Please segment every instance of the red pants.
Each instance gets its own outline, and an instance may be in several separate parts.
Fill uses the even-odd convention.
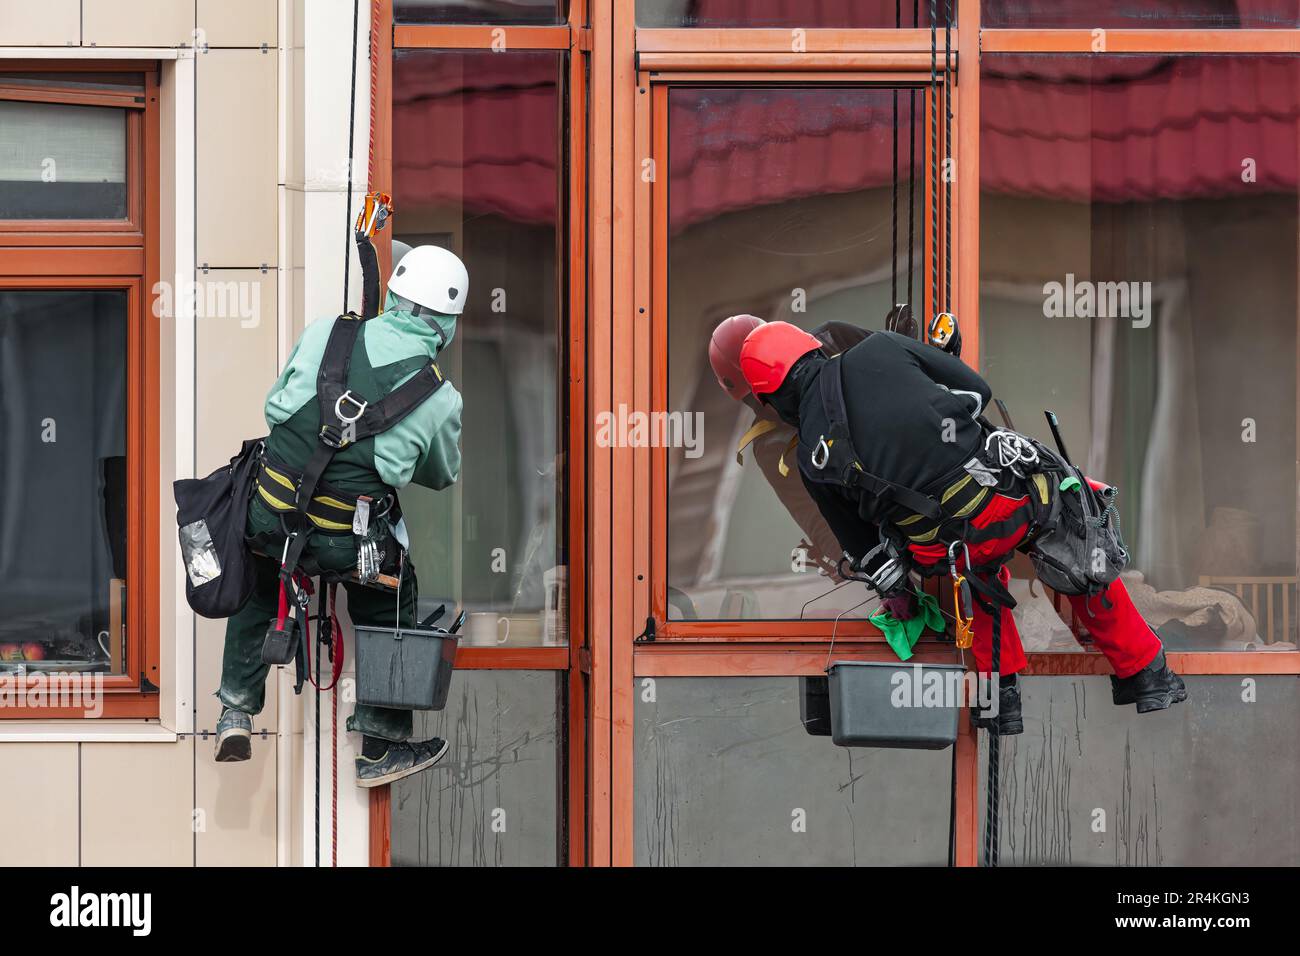
[[[1067,596],[1076,618],[1084,622],[1096,646],[1107,657],[1117,677],[1128,677],[1147,666],[1160,650],[1160,640],[1135,608],[1122,582],[1116,579],[1104,594],[1089,599],[1084,596]],[[977,529],[1008,519],[1019,510],[1025,510],[1025,522],[1006,535],[971,547],[970,560],[976,566],[985,565],[1010,554],[1023,539],[1028,529],[1027,497],[1015,499],[998,493],[970,524]],[[1011,609],[998,608],[1001,615],[1000,673],[1008,676],[1025,668],[1027,662]],[[993,618],[975,602],[973,623],[974,629],[972,652],[981,673],[991,672]],[[910,547],[917,563],[931,566],[941,560],[946,563],[948,555],[942,545],[914,546]],[[1009,568],[1002,566],[997,575],[1005,588],[1010,578]]]

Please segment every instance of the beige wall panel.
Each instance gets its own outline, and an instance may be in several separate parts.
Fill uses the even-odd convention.
[[[276,859],[276,738],[254,736],[250,761],[218,764],[215,760],[213,739],[196,739],[195,771],[197,823],[196,846],[196,864],[200,866],[275,866]]]
[[[24,0],[4,0],[0,5],[0,41],[7,45],[48,46],[78,45],[81,37],[81,19],[80,0],[46,0],[40,3],[31,3]]]
[[[185,0],[84,0],[82,9],[83,43],[87,45],[108,46],[176,46],[193,44],[194,4]]]
[[[282,280],[285,284],[284,307],[287,313],[280,319],[286,331],[286,354],[306,328],[305,308],[306,214],[307,194],[301,190],[286,187],[284,191],[285,227],[286,232],[285,255],[287,261],[282,273]]]
[[[213,47],[258,47],[264,43],[273,47],[277,44],[278,18],[277,0],[197,0],[197,25],[204,32],[199,39]]]
[[[215,269],[197,276],[199,302],[196,323],[196,475],[206,475],[237,453],[243,440],[267,434],[263,408],[268,390],[278,375],[277,338],[277,271],[250,269]]]
[[[197,58],[197,263],[226,268],[277,264],[278,236],[278,55],[276,51],[213,49]]]
[[[196,474],[205,475],[227,462],[239,449],[244,440],[267,434],[263,410],[266,394],[278,374],[277,273],[273,270],[214,270],[198,276],[198,317],[196,321]],[[219,685],[225,622],[198,618],[195,649],[196,684],[195,688],[196,730],[214,730],[221,706],[213,695]],[[275,729],[276,711],[274,694],[268,691],[266,708],[255,720],[255,728]]]
[[[81,743],[81,864],[88,866],[191,866],[194,861],[193,809],[194,805],[194,737],[184,737],[172,743]]]
[[[9,743],[0,745],[0,779],[5,783],[0,789],[0,820],[6,821],[5,835],[0,841],[0,867],[25,866],[75,866],[78,861],[78,743]]]
[[[195,657],[196,673],[196,704],[195,731],[215,731],[221,707],[215,695],[220,683],[226,622],[197,617]],[[254,732],[264,729],[273,734],[277,732],[278,708],[277,683],[273,668],[267,679],[264,708],[261,713],[253,718]]]

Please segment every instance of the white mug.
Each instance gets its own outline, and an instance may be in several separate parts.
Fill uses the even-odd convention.
[[[509,638],[510,618],[491,612],[477,612],[468,615],[465,630],[468,645],[478,647],[495,646],[505,644]],[[501,622],[505,623],[504,633],[501,627]]]

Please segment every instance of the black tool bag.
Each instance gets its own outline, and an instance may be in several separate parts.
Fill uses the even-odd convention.
[[[180,545],[186,573],[186,599],[195,613],[208,618],[226,618],[242,610],[254,588],[254,563],[244,539],[249,500],[255,487],[257,470],[265,439],[245,440],[240,451],[229,463],[202,479],[185,479],[174,482]]]
[[[1123,542],[1115,500],[1119,491],[1109,485],[1102,492],[1092,488],[1081,471],[1039,442],[1034,442],[1046,471],[1031,477],[1031,495],[1038,513],[1035,522],[1038,530],[1023,547],[1043,584],[1060,594],[1090,596],[1102,593],[1116,580],[1129,562],[1129,553]],[[1061,490],[1060,483],[1071,477],[1077,479],[1080,487],[1069,491]]]

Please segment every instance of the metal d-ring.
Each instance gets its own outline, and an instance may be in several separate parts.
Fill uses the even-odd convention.
[[[334,408],[335,415],[341,421],[348,424],[355,423],[364,413],[368,405],[368,401],[360,400],[353,396],[349,389],[337,398]],[[350,418],[342,413],[342,405],[345,399],[355,407],[358,408],[356,414]]]

